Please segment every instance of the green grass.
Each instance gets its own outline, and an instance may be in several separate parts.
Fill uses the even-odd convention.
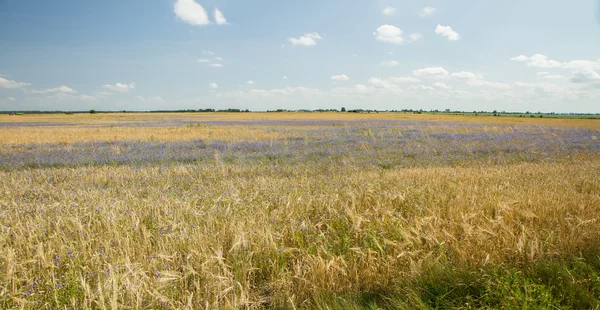
[[[504,266],[479,268],[457,267],[450,264],[441,264],[428,267],[420,276],[412,279],[398,279],[393,290],[385,290],[357,293],[323,295],[314,299],[314,308],[327,309],[489,309],[597,309],[600,305],[600,251],[597,247],[566,259],[552,257],[524,266]]]

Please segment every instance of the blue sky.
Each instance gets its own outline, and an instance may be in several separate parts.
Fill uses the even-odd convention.
[[[532,0],[524,1],[370,0],[287,1],[193,0],[114,0],[92,1],[70,0],[0,0],[0,110],[127,110],[237,108],[254,110],[339,108],[388,109],[435,109],[582,112],[600,113],[600,2],[593,0],[564,1]]]

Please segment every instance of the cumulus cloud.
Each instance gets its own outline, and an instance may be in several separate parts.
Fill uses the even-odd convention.
[[[17,100],[13,97],[8,97],[7,100],[10,101],[15,101]]]
[[[312,33],[307,33],[297,38],[291,38],[287,39],[293,44],[291,45],[300,46],[312,46],[317,45],[317,40],[323,40],[323,39],[318,33],[314,32]]]
[[[599,82],[600,80],[600,74],[594,71],[588,70],[584,71],[576,71],[570,79],[571,83],[580,83]]]
[[[398,61],[394,60],[390,61],[385,61],[381,62],[381,65],[388,66],[392,66],[390,67],[397,66],[400,64]]]
[[[374,33],[374,35],[378,41],[386,42],[396,44],[401,44],[404,40],[402,37],[403,31],[399,28],[392,25],[381,25]]]
[[[215,89],[219,87],[217,83],[213,82],[211,82],[210,84],[209,82],[209,87],[213,89]]]
[[[439,24],[438,24],[435,30],[435,33],[442,36],[446,37],[447,39],[451,41],[455,41],[460,39],[460,35],[449,26],[443,26]]]
[[[47,89],[43,90],[33,90],[32,93],[42,94],[49,93],[76,93],[76,91],[69,87],[63,85],[63,86],[52,88]]]
[[[440,82],[436,82],[432,85],[434,86],[441,89],[452,89],[453,87],[444,83]]]
[[[443,77],[448,75],[449,74],[447,70],[446,70],[442,67],[427,67],[429,68],[424,68],[415,70],[413,71],[413,75],[420,77]]]
[[[392,7],[387,7],[381,12],[385,15],[391,16],[392,15],[396,12],[396,9]]]
[[[0,77],[0,88],[6,88],[11,89],[20,88],[32,85],[29,83],[18,82],[11,80],[10,80]]]
[[[219,68],[223,67],[223,64],[219,63],[214,63],[209,65],[212,67]]]
[[[208,59],[198,59],[197,61],[201,63],[208,63],[211,61]]]
[[[215,22],[219,25],[223,25],[227,24],[227,20],[226,19],[222,13],[218,8],[215,8],[214,14]]]
[[[183,21],[191,25],[198,26],[208,25],[210,23],[208,15],[205,9],[199,4],[194,0],[176,0],[174,7],[174,11],[177,17]]]
[[[600,70],[600,59],[596,61],[588,60],[574,60],[567,62],[563,64],[563,67],[568,69],[587,70]]]
[[[523,55],[511,58],[512,61],[522,62],[526,64],[526,65],[530,67],[541,68],[558,68],[562,66],[560,62],[553,60],[546,56],[541,54],[536,54],[530,57]]]
[[[288,77],[287,76],[283,76],[282,79],[283,80],[288,80]]]
[[[106,89],[113,91],[123,92],[127,92],[135,88],[135,83],[125,84],[121,83],[117,83],[113,85],[111,84],[106,84],[102,86],[105,90]]]
[[[255,82],[251,80],[248,80],[246,83],[246,84],[251,85],[255,85]]]
[[[434,14],[436,10],[436,8],[432,7],[426,7],[422,9],[420,13],[420,16],[424,18],[430,16]]]
[[[340,81],[345,81],[349,80],[349,78],[348,76],[344,74],[339,74],[341,75],[334,75],[330,77],[331,80]]]

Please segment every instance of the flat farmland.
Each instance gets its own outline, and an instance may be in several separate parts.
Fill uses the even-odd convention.
[[[180,113],[98,114],[0,116],[0,308],[168,309],[267,308],[289,309],[436,308],[599,308],[600,298],[600,120],[386,113]]]

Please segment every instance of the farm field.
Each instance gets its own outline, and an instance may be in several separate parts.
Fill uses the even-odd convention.
[[[188,309],[271,308],[281,309],[546,308],[600,308],[600,120],[403,114],[397,113],[272,113],[114,114],[0,116],[0,308]]]

